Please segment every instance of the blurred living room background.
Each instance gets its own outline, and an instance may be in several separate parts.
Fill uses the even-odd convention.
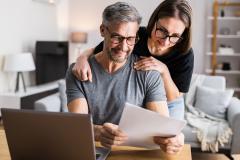
[[[0,88],[0,108],[6,107],[13,108],[22,108],[33,109],[36,101],[47,96],[54,94],[59,91],[59,80],[64,78],[67,67],[76,60],[78,53],[83,51],[88,48],[95,47],[102,39],[99,32],[99,27],[101,23],[103,9],[108,5],[118,1],[116,0],[5,0],[0,2]],[[234,97],[240,97],[240,4],[240,0],[188,0],[193,10],[192,46],[194,53],[194,74],[199,74],[223,77],[227,89],[234,89]],[[132,4],[136,7],[143,17],[142,26],[146,26],[152,12],[163,0],[122,0]],[[214,9],[214,3],[223,4]],[[226,5],[232,3],[237,5]],[[21,60],[23,56],[28,57]]]
[[[17,73],[8,72],[4,72],[3,68],[4,62],[4,57],[9,54],[18,54],[26,52],[32,53],[34,60],[37,61],[36,56],[37,41],[68,42],[64,49],[68,48],[67,52],[69,64],[75,61],[77,49],[83,50],[87,48],[96,46],[102,39],[99,33],[99,25],[101,22],[101,14],[105,6],[117,1],[115,0],[102,1],[92,0],[87,1],[79,0],[23,0],[19,1],[15,0],[9,0],[7,1],[1,1],[0,7],[1,27],[0,31],[1,35],[0,40],[0,91],[3,92],[14,90],[16,81],[15,77]],[[211,22],[209,17],[213,16],[212,12],[213,0],[203,0],[199,1],[195,0],[189,0],[190,3],[193,9],[193,27],[192,31],[193,35],[192,42],[195,58],[194,73],[210,73],[208,64],[211,56],[207,55],[211,50],[211,39],[207,37],[212,31]],[[138,0],[127,0],[131,3],[139,10],[143,18],[142,25],[145,26],[152,12],[161,1],[157,0],[143,1],[139,2]],[[36,78],[35,71],[34,71],[23,73],[24,75],[26,86],[32,86],[36,84]],[[238,32],[238,37],[234,38],[235,43],[239,43],[240,19],[225,21],[226,24],[233,23],[235,26],[235,31]],[[76,33],[85,34],[85,39],[78,42],[76,40]],[[239,62],[234,70],[239,72],[232,72],[240,75]],[[240,81],[238,76],[238,81],[235,87],[239,89]],[[235,53],[239,53],[240,49],[238,48],[233,48]],[[228,32],[229,26],[228,28],[224,27],[222,32]],[[235,55],[234,58],[239,61],[239,55]],[[225,64],[226,68],[229,65],[228,60],[226,60]],[[73,35],[75,31],[75,42]],[[238,47],[237,45],[230,47]]]

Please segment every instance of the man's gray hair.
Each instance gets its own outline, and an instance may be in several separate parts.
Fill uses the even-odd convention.
[[[106,7],[103,12],[102,16],[103,20],[103,25],[109,25],[109,23],[122,22],[136,22],[140,25],[142,18],[139,13],[135,7],[125,2],[117,2],[113,4]]]

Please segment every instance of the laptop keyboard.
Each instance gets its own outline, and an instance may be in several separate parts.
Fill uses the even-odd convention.
[[[96,147],[96,152],[95,157],[96,155],[96,160],[105,160],[110,152],[110,150],[105,148],[100,147]]]
[[[101,154],[100,153],[96,153],[96,160],[100,157]]]

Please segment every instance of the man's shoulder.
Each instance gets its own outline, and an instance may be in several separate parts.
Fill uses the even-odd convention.
[[[158,71],[154,70],[145,70],[147,71],[139,70],[135,70],[138,75],[147,76],[159,77],[160,76],[161,78],[161,75]],[[133,54],[131,54],[130,59],[131,63],[133,64],[133,63],[138,61],[139,59],[140,61],[140,56]]]
[[[147,75],[145,76],[151,79],[153,78],[160,79],[161,77],[161,76],[160,72],[159,72],[155,70],[149,70],[144,72],[147,72],[145,74]]]
[[[73,83],[82,83],[86,81],[81,81],[75,76],[73,72],[73,68],[75,64],[76,63],[72,63],[68,68],[65,75],[66,82]]]
[[[129,57],[131,62],[135,62],[139,60],[140,60],[140,56],[133,54],[132,53]]]
[[[158,71],[154,70],[146,70],[148,71],[137,70],[136,73],[137,71],[137,75],[145,79],[146,81],[152,79],[157,79],[155,80],[161,79],[161,75]]]
[[[70,74],[72,74],[72,70],[75,64],[76,63],[72,63],[72,65],[71,63],[66,72],[66,76]]]
[[[72,70],[75,64],[76,63],[72,63],[68,68],[66,72],[65,79],[66,77],[66,82],[72,82],[75,78],[76,80],[76,78],[73,73]]]

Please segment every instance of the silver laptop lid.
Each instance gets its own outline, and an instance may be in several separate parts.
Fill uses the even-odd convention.
[[[86,114],[62,113],[44,112],[29,110],[1,109],[3,121],[3,123],[12,160],[58,160],[95,160],[95,152],[93,130],[91,116]]]

